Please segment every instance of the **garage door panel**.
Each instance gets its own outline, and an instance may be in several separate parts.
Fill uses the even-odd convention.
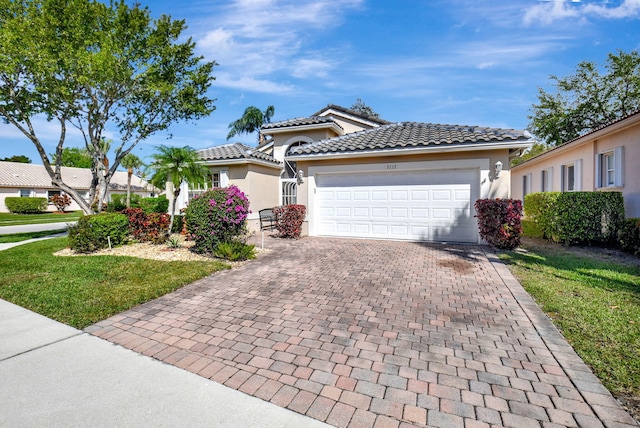
[[[389,198],[389,193],[386,191],[378,191],[374,190],[372,191],[371,192],[371,200],[378,201],[387,201]]]
[[[351,217],[351,208],[347,207],[338,207],[333,211],[335,212],[335,216],[340,217],[344,217],[346,218]]]
[[[371,212],[371,217],[374,219],[384,219],[388,218],[388,208],[386,207],[372,207]]]
[[[353,194],[353,200],[356,201],[368,201],[370,198],[370,194],[368,191],[364,190],[362,191],[354,191]]]
[[[425,201],[429,200],[429,191],[427,190],[412,190],[411,193],[411,200],[414,201]]]
[[[353,210],[353,216],[357,218],[359,217],[368,219],[370,216],[370,209],[366,207],[354,207]]]
[[[316,174],[317,193],[316,198],[317,213],[321,216],[315,218],[316,223],[315,234],[332,236],[384,238],[418,240],[437,240],[467,242],[477,242],[477,224],[472,215],[471,204],[473,189],[471,183],[479,177],[477,171],[461,170],[445,171],[424,171],[416,173],[370,174]]]
[[[427,208],[412,208],[410,214],[413,219],[425,220],[429,219],[429,209]]]
[[[454,217],[451,209],[441,208],[437,208],[432,210],[432,219],[437,221],[438,220],[452,220]]]

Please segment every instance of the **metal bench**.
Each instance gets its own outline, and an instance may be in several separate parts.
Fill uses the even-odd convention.
[[[261,231],[268,230],[274,230],[276,227],[276,217],[271,207],[266,209],[259,210],[260,229]]]

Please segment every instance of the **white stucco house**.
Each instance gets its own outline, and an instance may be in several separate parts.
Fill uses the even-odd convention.
[[[250,228],[258,229],[258,213],[260,209],[291,203],[304,204],[308,209],[303,233],[316,236],[480,243],[473,203],[480,198],[510,198],[510,159],[532,144],[534,140],[526,131],[475,126],[408,122],[392,123],[376,117],[364,116],[340,106],[329,105],[310,116],[266,124],[262,129],[265,142],[257,147],[236,143],[212,147],[199,151],[202,161],[210,169],[210,178],[206,187],[236,185],[248,195],[251,205]],[[185,188],[178,206],[185,207],[189,199],[203,190]]]
[[[43,165],[30,164],[0,161],[0,212],[9,212],[3,200],[8,197],[41,197],[49,199],[52,195],[61,193],[60,189],[51,184],[51,179]],[[91,170],[84,168],[62,167],[62,176],[65,183],[82,194],[87,198],[92,178]],[[117,171],[112,178],[107,195],[109,199],[114,194],[126,194],[127,188],[127,172]],[[134,174],[132,180],[132,192],[143,197],[155,196],[156,189]],[[66,209],[71,211],[80,209],[75,201]],[[55,206],[49,202],[48,211],[56,211]]]

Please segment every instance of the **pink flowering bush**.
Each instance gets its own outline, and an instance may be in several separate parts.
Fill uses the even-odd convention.
[[[193,251],[199,253],[213,253],[217,246],[221,243],[237,241],[246,231],[246,219],[250,213],[248,197],[237,187],[232,185],[226,188],[217,188],[210,190],[195,198],[191,201],[186,209],[184,218],[186,225],[188,237],[195,242]]]
[[[513,199],[480,199],[475,202],[476,216],[478,220],[480,237],[497,248],[510,250],[517,248],[520,244],[520,237],[522,233],[522,227],[521,220],[523,208],[522,201]]]

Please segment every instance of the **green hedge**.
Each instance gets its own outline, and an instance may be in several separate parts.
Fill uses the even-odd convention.
[[[164,196],[153,198],[141,198],[139,203],[139,207],[143,209],[147,214],[154,213],[159,213],[163,214],[168,212],[169,204],[169,200]]]
[[[100,214],[85,216],[79,218],[77,224],[69,227],[68,240],[70,248],[79,253],[88,253],[110,246],[117,246],[126,243],[129,233],[129,223],[126,215],[119,213],[100,213]]]
[[[126,194],[112,194],[110,202],[108,203],[107,212],[120,212],[127,208],[126,205]],[[137,194],[132,193],[130,199],[130,204],[132,208],[136,208],[140,207],[141,196]]]
[[[554,221],[554,213],[552,208],[556,204],[558,197],[562,194],[559,192],[539,192],[529,194],[525,196],[524,205],[524,215],[526,220],[523,221],[524,233],[525,236],[535,237],[552,238],[549,234],[552,228]]]
[[[624,203],[622,194],[618,192],[544,192],[525,195],[525,213],[528,224],[527,231],[531,234],[540,234],[544,237],[560,243],[571,245],[584,243],[588,244],[611,245],[617,242],[618,232],[624,219]]]
[[[621,249],[632,254],[640,256],[640,218],[631,218],[624,221],[618,233],[618,242]]]
[[[10,212],[20,214],[28,214],[41,213],[46,211],[48,203],[47,199],[42,197],[7,197],[5,200],[5,204]]]

